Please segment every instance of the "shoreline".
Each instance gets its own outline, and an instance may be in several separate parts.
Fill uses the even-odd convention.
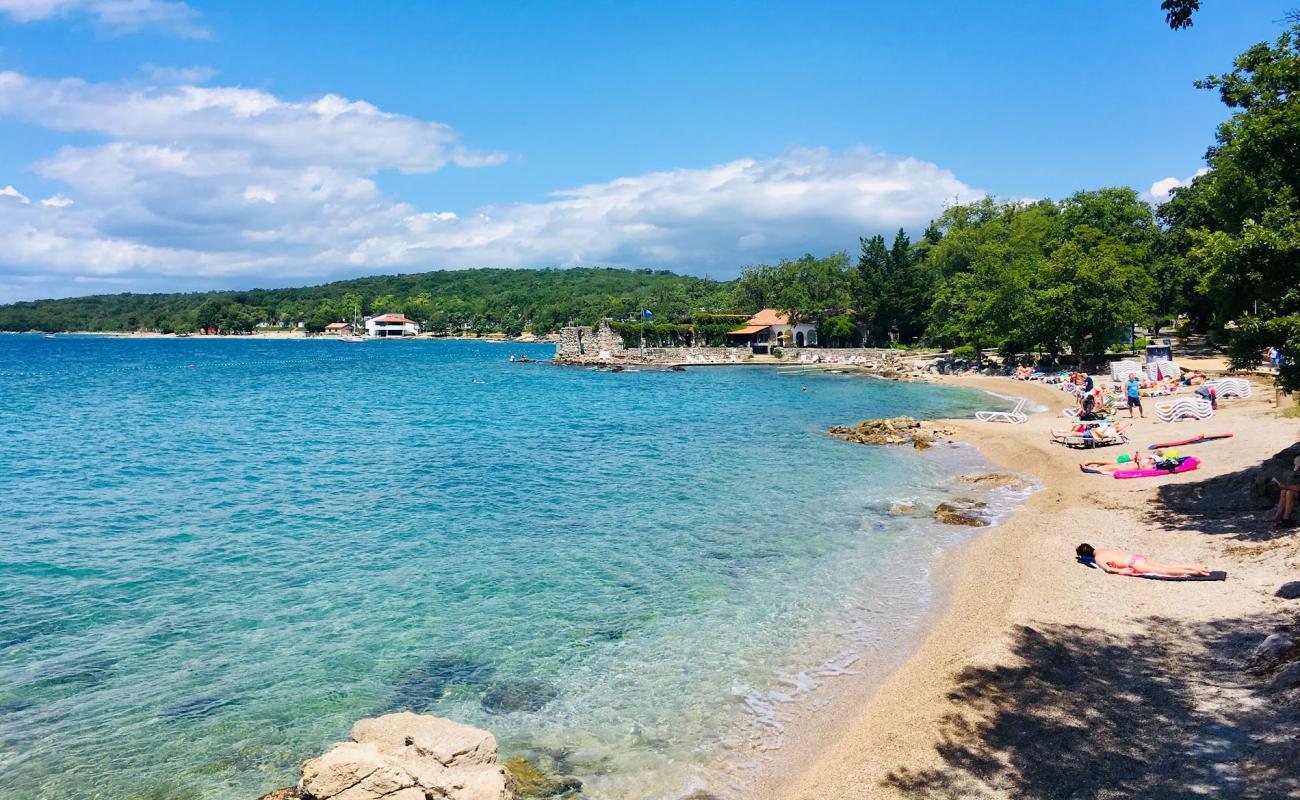
[[[1282,602],[1268,596],[1300,564],[1300,546],[1293,537],[1252,544],[1179,530],[1143,518],[1164,484],[1199,482],[1253,467],[1296,440],[1300,422],[1277,417],[1266,400],[1229,400],[1209,422],[1157,425],[1153,419],[1136,420],[1129,437],[1134,446],[1223,428],[1237,433],[1233,439],[1199,446],[1195,453],[1207,463],[1194,474],[1125,482],[1079,472],[1077,462],[1093,458],[1093,451],[1074,451],[1047,442],[1047,429],[1065,427],[1060,411],[1071,399],[1053,386],[977,376],[943,378],[942,383],[1025,397],[1048,408],[1022,425],[991,425],[969,420],[942,420],[998,469],[1032,476],[1041,486],[1007,520],[944,554],[939,561],[952,582],[922,642],[901,665],[881,679],[842,693],[836,707],[792,731],[791,746],[755,776],[756,800],[846,800],[870,797],[980,797],[1067,796],[1090,777],[1105,786],[1136,776],[1116,777],[1105,763],[1059,779],[1049,767],[1041,779],[1023,773],[1042,765],[1021,757],[1039,748],[1074,759],[1069,731],[1078,729],[1080,712],[1069,704],[1088,682],[1124,679],[1121,666],[1096,665],[1097,674],[1067,675],[1058,694],[1041,688],[1032,708],[1019,705],[1015,690],[1053,670],[1035,659],[1041,636],[1068,653],[1071,634],[1083,641],[1130,637],[1129,645],[1141,654],[1151,620],[1170,615],[1190,630],[1249,620],[1249,645],[1261,640],[1278,621]],[[1179,584],[1103,575],[1074,563],[1073,548],[1080,541],[1102,543],[1175,561],[1205,562],[1229,570],[1228,582]],[[1201,642],[1170,642],[1158,655],[1181,670],[1166,677],[1187,687],[1188,703],[1208,715],[1223,711],[1224,696],[1200,697],[1191,673],[1212,657],[1241,656],[1238,651],[1214,652],[1202,659],[1169,657],[1192,655]],[[1026,730],[1034,728],[1022,715],[1038,725],[1042,741],[1018,742],[1001,724],[1015,720]],[[1253,680],[1243,674],[1232,681],[1235,694],[1250,694]],[[1112,748],[1144,747],[1147,740],[1119,737]],[[1115,457],[1117,447],[1096,451],[1096,458]]]

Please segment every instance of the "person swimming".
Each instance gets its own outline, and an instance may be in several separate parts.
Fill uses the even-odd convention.
[[[1083,543],[1076,548],[1076,554],[1079,558],[1092,561],[1101,570],[1111,574],[1126,575],[1158,575],[1168,577],[1208,576],[1212,571],[1204,565],[1167,564],[1155,561],[1145,555],[1107,548],[1094,548],[1091,544]]]

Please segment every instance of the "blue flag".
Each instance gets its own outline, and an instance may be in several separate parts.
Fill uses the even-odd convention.
[[[643,308],[642,313],[642,319],[649,319],[653,317],[653,313],[649,310]]]

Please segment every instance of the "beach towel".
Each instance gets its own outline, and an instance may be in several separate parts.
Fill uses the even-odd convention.
[[[1155,580],[1189,582],[1200,581],[1226,581],[1227,575],[1226,571],[1216,570],[1205,576],[1171,576],[1148,573],[1134,573],[1126,577],[1136,577]],[[1075,556],[1077,562],[1097,571],[1103,572],[1092,559]]]
[[[1223,439],[1232,437],[1233,433],[1227,433],[1223,434],[1203,434],[1179,441],[1159,443],[1149,445],[1147,449],[1150,450],[1163,449],[1171,447],[1179,447],[1209,441]]]
[[[1194,457],[1179,457],[1177,466],[1171,469],[1159,466],[1153,468],[1143,469],[1123,470],[1112,473],[1115,478],[1122,479],[1127,479],[1147,477],[1154,477],[1191,471],[1199,467],[1199,460]],[[1157,462],[1162,465],[1167,462]]]

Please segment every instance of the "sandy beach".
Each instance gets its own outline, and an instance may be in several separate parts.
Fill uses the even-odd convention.
[[[949,560],[954,586],[945,610],[916,654],[853,707],[808,723],[792,757],[762,777],[755,795],[764,800],[824,800],[877,797],[1285,797],[1300,794],[1300,765],[1293,748],[1300,721],[1294,698],[1268,689],[1269,677],[1244,670],[1247,653],[1269,634],[1295,625],[1297,603],[1272,596],[1281,583],[1300,577],[1300,535],[1267,524],[1268,502],[1247,489],[1261,462],[1298,440],[1300,419],[1278,417],[1271,390],[1258,384],[1254,399],[1224,401],[1212,421],[1159,424],[1148,400],[1147,419],[1135,419],[1129,433],[1133,448],[1205,433],[1233,432],[1234,438],[1187,447],[1204,464],[1188,474],[1126,481],[1079,471],[1079,461],[1116,457],[1121,447],[1082,452],[1049,442],[1049,430],[1066,427],[1060,412],[1072,399],[1054,387],[1002,378],[970,377],[950,381],[1047,406],[1021,426],[953,420],[952,427],[1002,469],[1030,474],[1044,483],[1021,510]],[[1230,573],[1227,582],[1172,583],[1104,574],[1075,562],[1074,548],[1083,541],[1146,554],[1166,562],[1203,563]]]

